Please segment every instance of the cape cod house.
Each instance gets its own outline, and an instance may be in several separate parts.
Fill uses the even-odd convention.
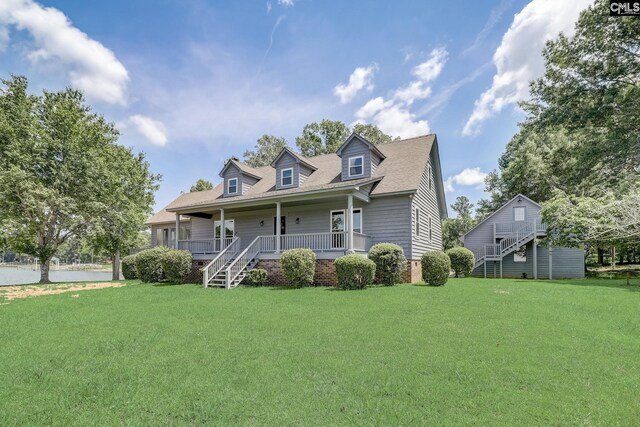
[[[366,253],[372,244],[391,241],[402,247],[409,262],[406,281],[420,280],[420,257],[425,251],[442,249],[441,223],[447,214],[436,135],[432,134],[376,146],[354,132],[335,153],[306,159],[288,148],[283,149],[268,167],[253,168],[233,158],[226,161],[220,173],[222,180],[213,190],[182,194],[147,222],[152,228],[152,245],[167,245],[191,251],[194,258],[194,272],[201,271],[204,286],[223,286],[228,288],[237,286],[248,270],[256,266],[267,269],[274,284],[282,281],[279,264],[280,252],[293,248],[311,248],[317,255],[315,282],[322,284],[335,284],[334,259],[347,253]]]
[[[540,205],[522,194],[518,194],[466,233],[463,237],[464,246],[474,252],[475,260],[473,275],[486,277],[543,278],[584,278],[584,250],[579,248],[547,247],[538,245],[538,239],[546,236],[546,226],[541,220]]]

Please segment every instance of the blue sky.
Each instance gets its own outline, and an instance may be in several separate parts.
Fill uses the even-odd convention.
[[[164,175],[156,197],[157,209],[165,205],[201,177],[217,182],[224,159],[252,147],[262,133],[284,136],[291,145],[306,123],[327,118],[351,124],[357,121],[373,122],[392,135],[409,137],[424,133],[437,133],[449,204],[459,195],[467,195],[473,202],[482,196],[483,174],[496,168],[498,158],[523,117],[515,102],[528,96],[528,81],[542,73],[541,49],[545,41],[563,31],[570,34],[580,10],[590,3],[586,0],[563,2],[555,0],[438,1],[380,1],[356,2],[305,0],[235,1],[112,1],[102,2],[3,0],[0,5],[0,77],[24,73],[30,80],[33,91],[59,89],[69,85],[84,90],[92,107],[120,127],[122,143],[146,153],[154,172]]]

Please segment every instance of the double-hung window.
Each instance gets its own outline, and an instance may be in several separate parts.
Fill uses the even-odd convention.
[[[236,178],[229,178],[228,181],[227,193],[230,194],[236,194],[238,191],[238,179]]]
[[[514,207],[514,221],[525,221],[525,207]]]
[[[293,170],[292,168],[288,168],[286,169],[282,169],[281,172],[281,186],[291,186],[293,183]]]
[[[348,161],[349,161],[349,176],[356,176],[363,175],[363,156],[358,156],[354,157],[350,157]]]

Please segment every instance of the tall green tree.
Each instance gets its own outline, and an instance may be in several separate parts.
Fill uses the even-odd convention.
[[[213,185],[210,181],[203,179],[198,179],[195,185],[191,185],[190,192],[197,192],[201,191],[212,190],[213,189]]]
[[[466,196],[457,196],[455,203],[451,204],[450,206],[457,215],[455,218],[449,218],[443,221],[443,246],[445,250],[464,245],[461,239],[462,235],[471,229],[475,223],[472,217],[472,211],[474,206]]]
[[[370,142],[377,145],[380,144],[385,144],[400,139],[400,137],[393,137],[384,133],[376,126],[372,124],[368,124],[356,123],[353,128],[353,132],[357,133],[365,138]]]
[[[482,202],[481,207],[493,207],[521,192],[543,203],[543,218],[554,232],[549,234],[566,242],[593,236],[580,227],[585,234],[577,235],[549,207],[560,210],[578,224],[578,218],[597,206],[604,210],[611,204],[611,197],[621,200],[630,200],[640,187],[637,181],[640,166],[640,20],[630,17],[608,17],[609,1],[598,0],[581,14],[573,38],[562,35],[548,43],[543,53],[545,61],[545,74],[531,84],[531,100],[521,104],[527,115],[518,132],[509,143],[499,163],[499,170],[487,178],[487,190],[491,192],[491,201]],[[604,228],[608,217],[598,216]],[[615,236],[608,231],[610,242],[616,241]],[[625,232],[617,237],[624,238]]]
[[[10,244],[13,249],[39,258],[41,267],[40,283],[49,283],[49,262],[60,246],[70,238],[84,236],[106,217],[115,196],[107,197],[113,190],[116,181],[127,190],[118,190],[130,194],[136,192],[126,187],[140,185],[135,179],[126,180],[126,172],[117,172],[121,168],[128,169],[128,164],[113,163],[112,159],[122,160],[126,157],[116,157],[115,143],[118,136],[115,126],[90,110],[80,92],[70,89],[57,92],[44,92],[39,96],[28,95],[26,77],[15,77],[3,81],[4,86],[0,96],[0,216],[8,227]]]
[[[112,260],[112,280],[119,280],[120,274],[120,262],[121,254],[138,245],[139,234],[143,229],[146,218],[152,213],[152,206],[154,202],[154,193],[157,189],[160,176],[152,174],[148,163],[145,159],[144,154],[134,154],[130,149],[117,145],[107,145],[103,150],[101,160],[103,180],[97,195],[98,202],[101,206],[92,224],[90,232],[90,241],[95,249],[104,251],[110,255]],[[117,169],[111,166],[118,165]]]
[[[288,146],[287,141],[283,138],[270,135],[265,134],[259,138],[253,150],[246,150],[243,155],[244,159],[244,162],[253,167],[269,166],[271,163],[280,152],[284,148]]]
[[[296,145],[303,156],[307,157],[311,157],[323,154],[331,153],[335,153],[349,135],[349,128],[343,122],[324,119],[319,123],[315,122],[305,125],[302,132],[302,135],[296,138]]]

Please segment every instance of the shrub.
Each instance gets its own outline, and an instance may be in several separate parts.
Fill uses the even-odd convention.
[[[372,284],[375,276],[376,264],[363,256],[355,254],[350,254],[336,259],[334,264],[337,277],[337,286],[341,289],[363,289]]]
[[[423,280],[428,284],[432,286],[442,286],[447,282],[451,267],[451,261],[449,257],[445,252],[439,251],[434,251],[430,252],[427,252],[421,257],[422,273]]]
[[[387,286],[391,286],[401,282],[402,274],[405,270],[407,265],[407,261],[404,255],[403,249],[398,245],[390,243],[380,243],[371,247],[368,254],[369,259],[374,262],[376,266],[375,273],[376,282]]]
[[[138,276],[135,264],[136,260],[136,255],[129,255],[122,258],[121,262],[122,274],[126,280],[133,280],[138,279]]]
[[[164,277],[163,270],[160,258],[162,254],[170,250],[169,248],[160,246],[142,251],[135,256],[135,264],[138,277],[141,280],[148,283],[161,281]]]
[[[301,249],[293,249],[283,252],[281,259],[281,265],[283,274],[289,286],[298,287],[310,286],[312,284],[315,271],[316,254],[310,249]]]
[[[469,249],[462,247],[454,247],[446,252],[450,259],[451,265],[451,269],[453,269],[455,273],[455,277],[459,277],[459,275],[469,276],[473,270],[474,262],[474,254]]]
[[[192,266],[192,255],[189,251],[181,250],[169,250],[161,254],[160,261],[164,277],[167,280],[174,283],[180,283],[190,274]]]
[[[259,268],[255,268],[249,271],[248,271],[242,282],[244,285],[251,286],[263,286],[267,285],[268,273],[266,270]]]

